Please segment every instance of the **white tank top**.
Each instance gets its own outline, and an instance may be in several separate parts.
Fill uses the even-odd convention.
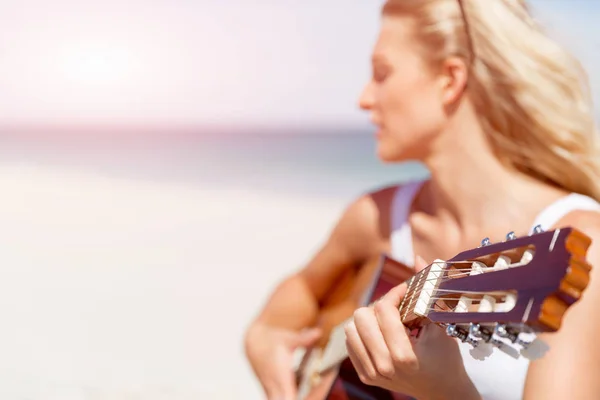
[[[462,355],[466,371],[477,388],[483,400],[513,400],[522,399],[522,395],[529,363],[526,358],[515,359],[497,349],[482,362],[470,356],[471,345],[460,342],[459,347]],[[391,213],[392,220],[391,245],[391,256],[409,266],[414,265],[414,257],[411,228],[408,222],[408,216],[413,199],[424,181],[417,181],[399,186],[394,197]],[[590,197],[579,194],[572,193],[551,204],[538,214],[532,227],[530,234],[535,226],[540,225],[545,230],[549,229],[564,216],[574,210],[585,210],[600,211],[600,203]]]

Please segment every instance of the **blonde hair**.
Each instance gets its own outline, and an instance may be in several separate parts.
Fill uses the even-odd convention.
[[[556,42],[546,35],[541,26],[533,19],[524,0],[388,0],[383,7],[383,15],[406,15],[415,18],[416,34],[428,62],[437,63],[450,56],[463,57],[471,67],[467,90],[478,112],[481,122],[498,157],[515,168],[529,175],[569,191],[588,195],[600,201],[600,154],[598,146],[598,134],[594,119],[592,102],[586,74],[579,62]]]

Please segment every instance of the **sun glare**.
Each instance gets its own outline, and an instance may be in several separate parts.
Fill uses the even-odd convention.
[[[93,47],[73,48],[65,51],[63,57],[62,69],[66,79],[78,85],[93,86],[102,86],[107,85],[114,86],[124,83],[130,73],[131,65],[131,57],[124,51],[117,48],[104,47]]]

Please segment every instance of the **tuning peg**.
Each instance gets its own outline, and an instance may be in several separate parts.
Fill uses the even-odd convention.
[[[470,344],[473,348],[477,348],[482,341],[475,338],[470,335],[468,335],[464,341],[465,342]]]
[[[503,338],[507,337],[508,333],[507,328],[505,324],[497,324],[494,329],[494,333],[499,336]]]
[[[473,347],[477,347],[479,344],[480,340],[479,340],[468,333],[468,332],[454,324],[449,324],[446,328],[446,332],[448,336],[452,337],[457,338],[463,342],[471,344]]]
[[[481,242],[481,243],[480,247],[484,247],[490,245],[491,243],[489,238],[488,237],[484,238]]]
[[[515,233],[513,232],[515,231],[513,231],[509,232],[506,236],[506,241],[508,241],[513,240],[517,238]]]
[[[459,327],[455,324],[449,324],[446,328],[446,332],[448,336],[454,337],[459,339],[464,342],[467,338],[468,337],[468,333]]]
[[[505,338],[509,340],[513,343],[517,341],[518,337],[518,332],[504,324],[498,324],[495,326],[494,333],[501,338]]]
[[[544,231],[541,225],[537,224],[539,225],[536,225],[533,229],[533,234],[539,234],[543,232]]]
[[[471,323],[469,330],[469,334],[475,338],[480,339],[481,339],[487,343],[490,339],[492,335],[488,330],[484,328],[479,324],[475,323]]]
[[[470,352],[472,357],[479,360],[483,360],[492,354],[492,348],[495,347],[509,356],[516,359],[519,359],[519,351],[501,340],[495,337],[493,333],[489,332],[478,324],[471,324],[468,332],[454,324],[449,324],[446,328],[446,332],[449,336],[460,339],[463,342],[469,343],[473,346]]]
[[[497,324],[495,328],[494,333],[498,336],[509,340],[513,343],[519,344],[521,346],[525,348],[529,346],[537,338],[530,333],[526,331],[520,332],[513,327],[509,327],[503,324]]]
[[[534,360],[543,356],[548,351],[549,347],[546,343],[537,337],[534,333],[527,331],[520,332],[513,328],[499,323],[495,328],[495,334],[500,337],[510,340],[511,342],[521,346],[520,354],[524,357],[530,360]]]
[[[465,334],[464,339],[461,339],[462,342],[470,344],[473,347],[471,348],[475,348],[479,347],[480,344],[486,344],[485,342],[480,339],[477,338],[472,336],[471,334],[465,332]]]
[[[459,328],[454,324],[448,324],[446,328],[446,334],[451,337],[455,337],[458,338],[460,334],[459,332]]]

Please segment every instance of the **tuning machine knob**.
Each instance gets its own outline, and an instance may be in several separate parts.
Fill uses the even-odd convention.
[[[513,231],[509,232],[506,236],[506,241],[508,241],[515,240],[517,237],[515,233],[513,232],[515,231]]]
[[[451,337],[460,338],[460,328],[455,325],[457,324],[448,324],[446,328],[446,334]]]
[[[534,334],[526,330],[522,332],[520,332],[513,327],[502,324],[498,324],[495,328],[494,334],[499,337],[507,339],[511,342],[521,346],[520,355],[530,360],[534,360],[542,357],[547,352],[549,348],[548,344],[541,340]],[[515,351],[511,347],[510,352]],[[497,338],[496,340],[501,343]],[[496,339],[492,339],[493,342]]]
[[[543,232],[544,232],[544,231],[541,225],[540,224],[536,225],[533,229],[533,234],[539,234]]]
[[[481,241],[480,247],[482,247],[489,246],[491,243],[490,239],[487,237],[485,238]]]
[[[495,332],[499,337],[508,339],[513,343],[519,344],[521,346],[526,348],[531,344],[531,340],[524,340],[519,337],[521,333],[517,330],[504,324],[497,324],[495,328]]]
[[[446,332],[448,336],[460,339],[461,341],[465,341],[468,335],[469,334],[455,324],[448,324],[446,328]]]
[[[491,339],[492,335],[493,334],[479,324],[475,323],[471,323],[469,331],[470,336],[484,341],[487,342]]]
[[[469,351],[472,357],[478,360],[484,360],[488,357],[493,353],[494,344],[489,342],[492,340],[492,334],[489,330],[477,323],[471,323],[469,330],[469,338],[468,342],[473,346]]]
[[[446,328],[446,332],[448,336],[456,338],[462,341],[470,344],[474,347],[477,347],[479,343],[478,339],[473,337],[464,329],[459,327],[455,324],[449,324]]]
[[[498,324],[495,326],[494,333],[501,338],[505,338],[509,340],[514,343],[518,338],[518,332],[504,324]]]

